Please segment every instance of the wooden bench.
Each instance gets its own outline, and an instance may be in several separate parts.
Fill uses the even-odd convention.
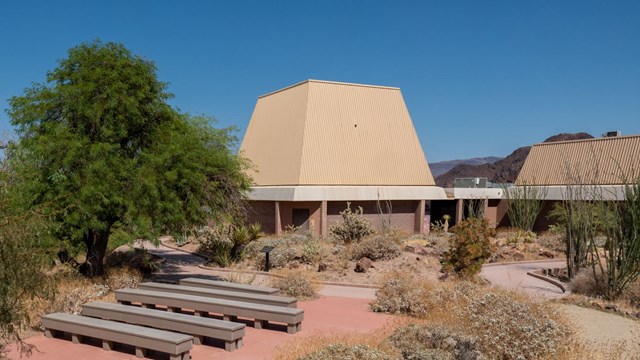
[[[145,282],[138,285],[139,289],[177,293],[231,300],[248,302],[252,303],[276,306],[280,306],[297,308],[297,302],[296,298],[260,294],[244,292],[231,291],[189,286],[167,284],[163,283],[149,282]]]
[[[111,321],[62,313],[55,313],[42,316],[42,325],[45,329],[45,336],[52,338],[58,332],[71,333],[72,343],[79,343],[84,336],[102,340],[103,350],[112,350],[114,343],[126,344],[134,346],[136,356],[140,358],[146,355],[147,350],[153,350],[170,354],[170,360],[190,360],[189,352],[193,345],[193,337],[188,335],[180,334],[167,331]]]
[[[301,323],[304,317],[304,310],[302,309],[267,305],[220,299],[214,299],[206,297],[137,289],[121,289],[115,291],[116,301],[128,305],[133,302],[140,303],[144,307],[154,308],[157,304],[166,306],[168,311],[178,312],[182,309],[194,310],[195,316],[206,316],[210,313],[221,314],[224,320],[233,321],[240,317],[254,320],[254,326],[257,330],[268,326],[269,321],[287,324],[287,333],[293,334],[301,330]]]
[[[280,289],[258,286],[233,283],[225,281],[201,279],[202,278],[184,278],[179,280],[179,284],[181,285],[207,288],[240,292],[255,293],[266,295],[278,295]]]
[[[242,347],[246,326],[242,324],[214,319],[198,318],[190,315],[167,312],[118,304],[101,302],[91,302],[82,306],[82,315],[146,326],[188,334],[193,336],[195,345],[201,345],[206,337],[225,341],[225,351],[233,351]]]

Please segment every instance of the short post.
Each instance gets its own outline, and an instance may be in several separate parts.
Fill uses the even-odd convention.
[[[269,272],[270,268],[269,256],[270,252],[275,248],[271,246],[264,246],[260,251],[265,253],[265,271],[268,272]]]

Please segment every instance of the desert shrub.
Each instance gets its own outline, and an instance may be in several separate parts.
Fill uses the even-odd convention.
[[[397,358],[382,351],[365,344],[346,344],[338,343],[336,344],[330,344],[310,354],[297,358],[300,360],[324,360],[328,359],[363,360],[397,360]]]
[[[363,257],[366,257],[372,260],[385,260],[392,259],[400,255],[402,252],[397,242],[393,239],[383,235],[376,235],[364,239],[357,243],[352,244],[350,251],[350,256],[352,260],[357,260]]]
[[[262,236],[261,228],[259,224],[247,225],[219,225],[213,228],[206,226],[201,228],[196,231],[196,237],[200,245],[199,251],[206,256],[212,261],[223,267],[228,267],[234,262],[242,260],[245,254],[244,250],[249,244]]]
[[[206,256],[212,261],[223,267],[227,267],[231,265],[232,261],[231,252],[234,245],[230,238],[229,229],[222,226],[218,226],[213,228],[207,226],[201,228],[196,231],[196,237],[200,245],[199,250],[200,253]]]
[[[358,207],[355,212],[351,211],[350,202],[347,202],[347,208],[339,214],[343,217],[343,222],[335,225],[331,226],[330,230],[331,234],[334,238],[348,242],[360,241],[363,238],[375,232],[369,220],[363,217],[363,211],[362,207]]]
[[[455,236],[452,237],[452,242],[449,249],[443,256],[442,262],[444,271],[449,272],[453,272],[462,278],[466,278],[479,273],[483,264],[492,255],[492,247],[490,238],[495,236],[495,229],[491,227],[487,219],[469,218],[458,223],[454,228]]]
[[[161,258],[150,253],[145,249],[136,249],[138,248],[121,251],[115,251],[106,256],[105,261],[105,268],[120,268],[125,267],[131,269],[136,269],[145,274],[151,274],[157,271],[164,260]]]
[[[228,282],[240,284],[251,285],[256,280],[257,276],[256,274],[246,274],[239,272],[231,272],[225,277]]]
[[[82,305],[88,302],[100,299],[109,293],[109,287],[104,284],[100,284],[81,281],[72,281],[67,284],[58,287],[58,291],[50,304],[46,310],[47,313],[60,312],[75,314],[80,314]]]
[[[416,317],[424,317],[431,308],[430,304],[425,301],[428,292],[432,287],[430,283],[421,281],[413,276],[395,271],[387,275],[380,289],[376,292],[376,296],[370,305],[371,309],[376,312],[383,312],[395,314],[404,314]]]
[[[139,284],[143,278],[143,274],[138,270],[134,268],[124,267],[117,268],[107,268],[105,282],[107,286],[110,290],[116,290],[124,288],[137,288]]]
[[[320,240],[316,239],[309,239],[303,243],[302,248],[301,254],[302,254],[301,258],[302,262],[311,264],[315,264],[321,261],[326,255],[325,248],[323,244]]]
[[[574,277],[569,283],[569,287],[573,293],[575,293],[593,297],[598,297],[604,295],[606,291],[602,285],[602,282],[597,281],[594,275],[594,272],[590,269],[581,269]],[[602,277],[600,273],[596,272],[597,276]]]
[[[278,269],[287,268],[301,253],[296,250],[303,246],[304,242],[309,240],[307,236],[295,234],[289,234],[279,237],[269,237],[261,238],[248,244],[245,249],[245,257],[253,259],[254,265],[256,269],[263,269],[264,265],[264,253],[259,251],[265,246],[270,246],[274,248],[270,254],[270,265],[272,269]]]
[[[627,301],[633,306],[640,309],[640,280],[637,280],[631,283],[627,286],[622,294],[622,298]]]
[[[402,355],[403,359],[410,360],[430,359],[475,360],[482,359],[483,357],[477,346],[475,338],[467,335],[457,333],[445,327],[426,324],[411,324],[396,329],[389,339],[395,347],[399,349]]]
[[[492,359],[528,359],[551,358],[562,348],[568,344],[573,334],[557,311],[549,305],[533,301],[516,293],[493,289],[472,299],[467,306],[459,307],[455,310],[456,315],[463,321],[462,325],[468,333],[477,334],[479,347],[483,353]]]
[[[318,285],[314,283],[315,279],[313,273],[299,269],[292,270],[285,270],[278,273],[279,277],[274,277],[270,285],[281,290],[279,291],[284,295],[300,299],[307,299],[314,298],[318,289]]]

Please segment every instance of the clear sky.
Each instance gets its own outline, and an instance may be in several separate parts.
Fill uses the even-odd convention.
[[[170,83],[169,91],[176,95],[171,104],[184,111],[217,117],[220,126],[236,125],[242,138],[258,96],[309,78],[400,87],[429,162],[488,155],[505,156],[517,147],[539,142],[556,133],[585,131],[597,136],[608,130],[620,130],[624,134],[640,134],[640,1],[351,1],[347,0],[327,1],[140,1],[18,1],[0,0],[0,108],[7,109],[9,97],[18,95],[33,82],[43,82],[47,71],[54,68],[70,47],[97,39],[122,43],[135,53],[156,62],[161,80]],[[0,130],[11,132],[7,113],[0,112]]]

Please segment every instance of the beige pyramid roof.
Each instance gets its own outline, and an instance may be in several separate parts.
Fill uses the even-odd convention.
[[[640,175],[640,135],[632,136],[608,137],[583,140],[543,143],[534,145],[531,150],[517,178],[516,185],[571,185],[575,184],[596,185],[618,185],[633,180]]]
[[[251,174],[257,186],[284,185],[318,185],[331,186],[350,185],[359,186],[382,185],[396,185],[431,186],[435,184],[399,88],[309,80],[281,90],[261,96],[258,100],[241,146],[241,152],[252,161],[256,169]]]

